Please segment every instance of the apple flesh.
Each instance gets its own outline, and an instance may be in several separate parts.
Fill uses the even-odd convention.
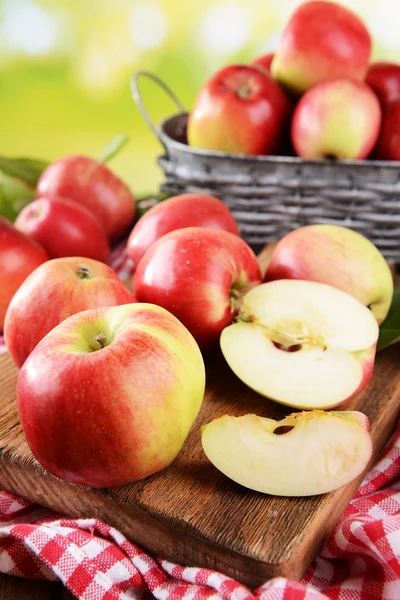
[[[81,256],[104,262],[108,262],[110,251],[107,237],[103,228],[90,211],[74,202],[61,198],[53,196],[49,197],[43,197],[34,201],[23,209],[16,220],[15,225],[18,229],[42,245],[50,258],[57,258],[69,256]]]
[[[142,303],[80,312],[62,322],[41,341],[29,357],[20,371],[17,383],[18,410],[27,441],[37,460],[51,473],[71,483],[99,487],[115,486],[146,477],[168,466],[180,450],[202,404],[205,382],[205,372],[202,356],[193,338],[178,320],[162,308]]]
[[[37,268],[24,282],[12,299],[6,314],[4,332],[7,348],[16,365],[20,367],[41,339],[52,329],[67,317],[84,310],[125,304],[134,302],[134,298],[113,270],[103,263],[82,257],[67,257],[49,261]]]
[[[392,102],[384,111],[382,128],[376,149],[376,154],[379,159],[385,160],[400,161],[400,99],[399,99]]]
[[[284,141],[291,112],[291,103],[277,84],[268,74],[253,66],[233,65],[220,70],[204,85],[196,99],[188,123],[188,142],[191,147],[234,153],[240,153],[254,155],[275,153]]]
[[[214,466],[229,478],[243,486],[256,491],[278,496],[309,496],[327,493],[348,484],[362,473],[369,464],[373,448],[371,438],[368,432],[368,418],[360,412],[327,412],[316,410],[292,414],[280,421],[262,417],[252,414],[236,417],[226,415],[214,420],[202,428],[202,444],[205,454]]]
[[[301,4],[294,12],[283,32],[279,46],[272,61],[271,70],[273,77],[294,93],[301,94],[315,85],[325,81],[343,78],[347,78],[360,81],[365,78],[371,53],[371,39],[367,29],[359,18],[348,9],[335,3],[317,0]]]
[[[275,247],[265,275],[265,282],[281,279],[299,279],[329,284],[349,293],[369,307],[379,324],[384,321],[391,305],[393,294],[393,279],[389,266],[380,252],[367,238],[352,230],[344,227],[331,225],[312,225],[302,227],[287,234]]]
[[[5,315],[10,302],[15,293],[26,278],[33,271],[40,265],[49,259],[44,249],[37,243],[18,230],[11,222],[0,216],[0,280],[1,284],[0,289],[0,335],[3,331]]]
[[[332,157],[340,159],[364,159],[370,154],[379,136],[382,115],[380,105],[377,96],[366,84],[346,79],[338,79],[317,85],[304,94],[298,103],[294,112],[291,127],[291,138],[296,153],[303,158],[315,158]]]
[[[365,81],[374,91],[378,97],[383,108],[387,106],[392,102],[400,98],[400,65],[388,62],[378,62],[371,64],[368,70]]]
[[[335,407],[362,391],[369,381],[373,371],[375,352],[379,332],[378,323],[366,306],[350,295],[334,287],[320,283],[296,280],[281,280],[263,284],[253,289],[244,296],[241,310],[236,322],[223,330],[220,343],[224,357],[235,374],[247,385],[260,394],[285,405],[303,409],[318,409]]]
[[[203,228],[191,227],[174,231],[160,238],[145,254],[139,264],[134,277],[134,286],[135,294],[139,302],[148,302],[164,307],[175,315],[190,331],[202,349],[210,349],[217,345],[222,329],[232,321],[237,313],[240,297],[250,287],[261,283],[262,277],[256,256],[249,246],[238,236],[228,232]]]
[[[41,175],[37,187],[37,197],[60,196],[76,202],[85,207],[98,219],[107,233],[110,241],[115,242],[132,226],[136,210],[134,197],[127,186],[105,165],[87,156],[73,155],[62,158],[48,166]]]
[[[201,227],[224,230],[239,235],[239,229],[228,207],[221,201],[213,196],[200,193],[189,193],[172,197],[159,203],[146,212],[134,227],[128,239],[127,248],[128,255],[137,265],[147,250],[160,238],[169,232],[187,227]]]

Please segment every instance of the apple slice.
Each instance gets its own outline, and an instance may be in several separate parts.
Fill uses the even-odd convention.
[[[249,414],[241,417],[234,417],[226,415],[214,420],[202,428],[202,443],[205,454],[214,466],[231,479],[246,487],[260,492],[281,496],[310,496],[329,492],[348,483],[361,474],[368,464],[372,454],[372,442],[368,430],[368,418],[360,412],[327,412],[316,410],[293,414],[280,421]]]
[[[244,296],[241,311],[236,322],[223,330],[220,340],[221,349],[230,367],[242,381],[257,392],[278,402],[297,408],[309,409],[334,407],[353,396],[366,386],[372,374],[377,340],[379,331],[377,323],[369,309],[351,295],[329,285],[301,280],[280,280],[257,286]]]

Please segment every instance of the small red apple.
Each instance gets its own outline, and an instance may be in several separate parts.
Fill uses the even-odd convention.
[[[400,65],[387,62],[372,63],[368,70],[365,81],[374,91],[377,95],[381,103],[382,107],[386,107],[390,103],[400,97]]]
[[[51,331],[36,347],[20,371],[17,384],[18,409],[27,442],[38,461],[51,473],[72,483],[100,487],[115,486],[146,477],[166,467],[178,454],[202,404],[205,382],[204,363],[197,344],[184,326],[168,312],[159,307],[149,305],[129,304],[122,306],[85,311],[68,318]]]
[[[376,150],[376,157],[383,160],[391,160],[400,161],[400,98],[388,105],[383,114],[383,122],[381,131]]]
[[[333,157],[341,159],[362,159],[367,157],[374,147],[379,135],[381,123],[381,108],[377,97],[370,87],[363,83],[347,79],[339,79],[318,84],[306,92],[297,105],[292,119],[291,130],[292,142],[296,152],[300,157],[307,158]]]
[[[5,313],[12,298],[17,290],[30,273],[43,263],[49,259],[44,249],[37,243],[15,228],[11,222],[0,216],[0,333],[2,333],[4,324]]]
[[[271,71],[271,64],[274,57],[274,53],[267,53],[269,54],[262,55],[256,58],[256,59],[252,61],[251,65],[260,68],[268,73],[272,72]]]
[[[313,86],[321,82],[340,78],[349,78],[362,81],[367,71],[371,50],[371,39],[368,31],[360,19],[348,9],[333,2],[315,0],[303,3],[295,10],[285,28],[271,66],[272,75],[282,84],[295,93],[301,94]]]
[[[291,110],[291,103],[277,84],[268,74],[253,66],[233,65],[220,70],[205,84],[198,95],[188,121],[188,143],[193,147],[235,153],[241,153],[254,155],[275,153],[283,142]]]
[[[240,297],[250,288],[260,283],[262,278],[256,256],[251,249],[240,237],[229,232],[195,227],[190,227],[171,232],[158,240],[145,254],[139,264],[134,277],[134,286],[135,294],[139,302],[147,302],[162,306],[171,312],[186,326],[203,349],[209,349],[215,346],[218,342],[222,329],[232,322],[239,309]]]
[[[85,207],[64,198],[50,196],[37,199],[24,208],[16,219],[15,226],[43,246],[50,258],[57,258],[69,256],[78,256],[95,259],[104,262],[108,261],[110,251],[107,236],[99,221]]]
[[[239,228],[228,208],[223,202],[213,196],[200,193],[188,193],[169,198],[151,208],[135,225],[128,240],[127,249],[128,255],[137,265],[148,248],[165,234],[175,230],[193,226],[224,230],[239,235]]]
[[[34,271],[25,281],[13,298],[6,314],[4,329],[5,341],[10,354],[16,365],[20,367],[41,339],[52,329],[69,316],[87,309],[119,305],[135,302],[134,298],[113,270],[108,266],[95,260],[79,257],[68,257],[50,260]]]
[[[74,155],[62,158],[48,166],[40,177],[37,187],[37,196],[60,196],[76,202],[90,210],[98,219],[106,231],[110,240],[115,241],[121,237],[132,225],[136,210],[134,197],[127,186],[107,166],[88,156]]]

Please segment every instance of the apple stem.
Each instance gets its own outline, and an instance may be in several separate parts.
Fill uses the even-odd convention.
[[[99,345],[99,349],[100,349],[104,348],[107,344],[105,343],[107,342],[106,337],[103,333],[101,333],[94,338],[95,340]]]
[[[82,280],[85,279],[89,279],[91,274],[91,272],[89,268],[84,265],[79,265],[77,274],[78,278]]]

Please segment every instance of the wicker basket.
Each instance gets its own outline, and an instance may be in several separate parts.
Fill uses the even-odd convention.
[[[267,242],[279,239],[288,232],[300,226],[319,223],[343,225],[359,231],[373,242],[390,261],[400,263],[400,165],[395,162],[384,161],[346,160],[338,161],[326,159],[307,160],[296,157],[276,156],[252,156],[189,148],[186,138],[187,114],[178,99],[161,80],[148,72],[138,72],[132,79],[132,93],[147,123],[163,145],[165,153],[157,160],[165,173],[165,181],[161,190],[171,195],[189,192],[205,192],[217,196],[229,207],[240,227],[242,236],[256,250]],[[178,106],[179,114],[164,120],[157,129],[150,119],[144,106],[138,88],[138,78],[143,75],[152,78],[171,96]]]

